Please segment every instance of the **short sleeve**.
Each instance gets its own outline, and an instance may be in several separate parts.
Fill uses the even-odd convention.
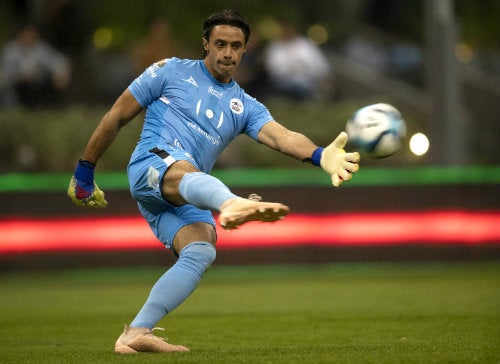
[[[170,71],[171,73],[175,63],[172,59],[166,59],[161,61],[160,61],[153,64],[149,67],[127,87],[134,97],[142,107],[146,107],[162,96],[162,92],[168,82]]]
[[[246,126],[243,132],[255,140],[257,140],[258,133],[259,133],[263,126],[274,119],[267,107],[255,99],[247,95],[246,96],[246,102],[249,106],[248,116],[248,121]]]

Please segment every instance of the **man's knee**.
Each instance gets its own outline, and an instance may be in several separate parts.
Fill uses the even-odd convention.
[[[179,255],[179,259],[178,263],[183,264],[185,268],[189,269],[197,274],[201,277],[214,261],[216,257],[216,251],[215,247],[211,244],[206,242],[193,242],[182,249]]]
[[[176,233],[173,241],[173,245],[175,252],[179,253],[181,251],[187,246],[193,242],[201,241],[209,243],[215,245],[217,237],[216,232],[214,226],[208,223],[202,222],[198,222],[187,225],[183,227]]]

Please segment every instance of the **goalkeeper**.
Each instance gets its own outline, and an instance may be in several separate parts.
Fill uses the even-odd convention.
[[[142,308],[116,341],[115,348],[116,353],[189,351],[186,347],[171,344],[151,333],[155,325],[190,295],[216,256],[216,231],[212,211],[218,212],[219,224],[226,229],[234,229],[251,220],[271,222],[284,218],[290,209],[278,202],[263,202],[256,198],[243,198],[235,195],[219,180],[209,174],[217,158],[229,143],[240,134],[246,134],[258,142],[300,161],[307,161],[324,169],[335,187],[350,179],[358,169],[359,153],[344,153],[347,136],[343,131],[327,148],[320,148],[304,135],[292,131],[275,121],[265,106],[244,92],[232,77],[246,51],[250,30],[247,20],[237,11],[225,10],[208,16],[203,25],[203,60],[189,60],[173,58],[159,61],[148,68],[122,93],[94,130],[78,163],[68,190],[69,197],[78,205],[93,207],[105,207],[107,203],[102,192],[94,181],[94,168],[101,157],[118,135],[119,130],[146,108],[142,133],[128,165],[130,189],[139,209],[158,239],[178,256],[176,263],[156,282]]]

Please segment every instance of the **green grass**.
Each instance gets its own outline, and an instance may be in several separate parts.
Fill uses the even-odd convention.
[[[0,363],[308,363],[500,363],[500,264],[496,262],[481,263],[413,264],[353,264],[243,267],[215,266],[209,271],[197,290],[185,303],[158,325],[167,327],[170,341],[190,347],[192,351],[186,354],[143,354],[120,356],[113,353],[114,340],[121,332],[123,323],[129,322],[144,300],[152,284],[162,273],[162,268],[98,269],[84,269],[46,272],[4,273],[0,276]]]

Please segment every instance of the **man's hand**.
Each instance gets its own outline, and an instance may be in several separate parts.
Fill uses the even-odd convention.
[[[343,148],[344,148],[348,140],[348,136],[345,132],[341,132],[330,145],[323,150],[320,161],[320,164],[324,171],[330,175],[333,186],[338,187],[344,181],[349,181],[352,177],[352,173],[359,171],[359,164],[360,156],[358,152],[346,153]]]
[[[104,197],[104,192],[100,190],[96,183],[94,181],[94,166],[92,163],[85,161],[79,161],[69,185],[67,193],[71,200],[77,205],[98,208],[102,208],[107,206],[107,202]]]

